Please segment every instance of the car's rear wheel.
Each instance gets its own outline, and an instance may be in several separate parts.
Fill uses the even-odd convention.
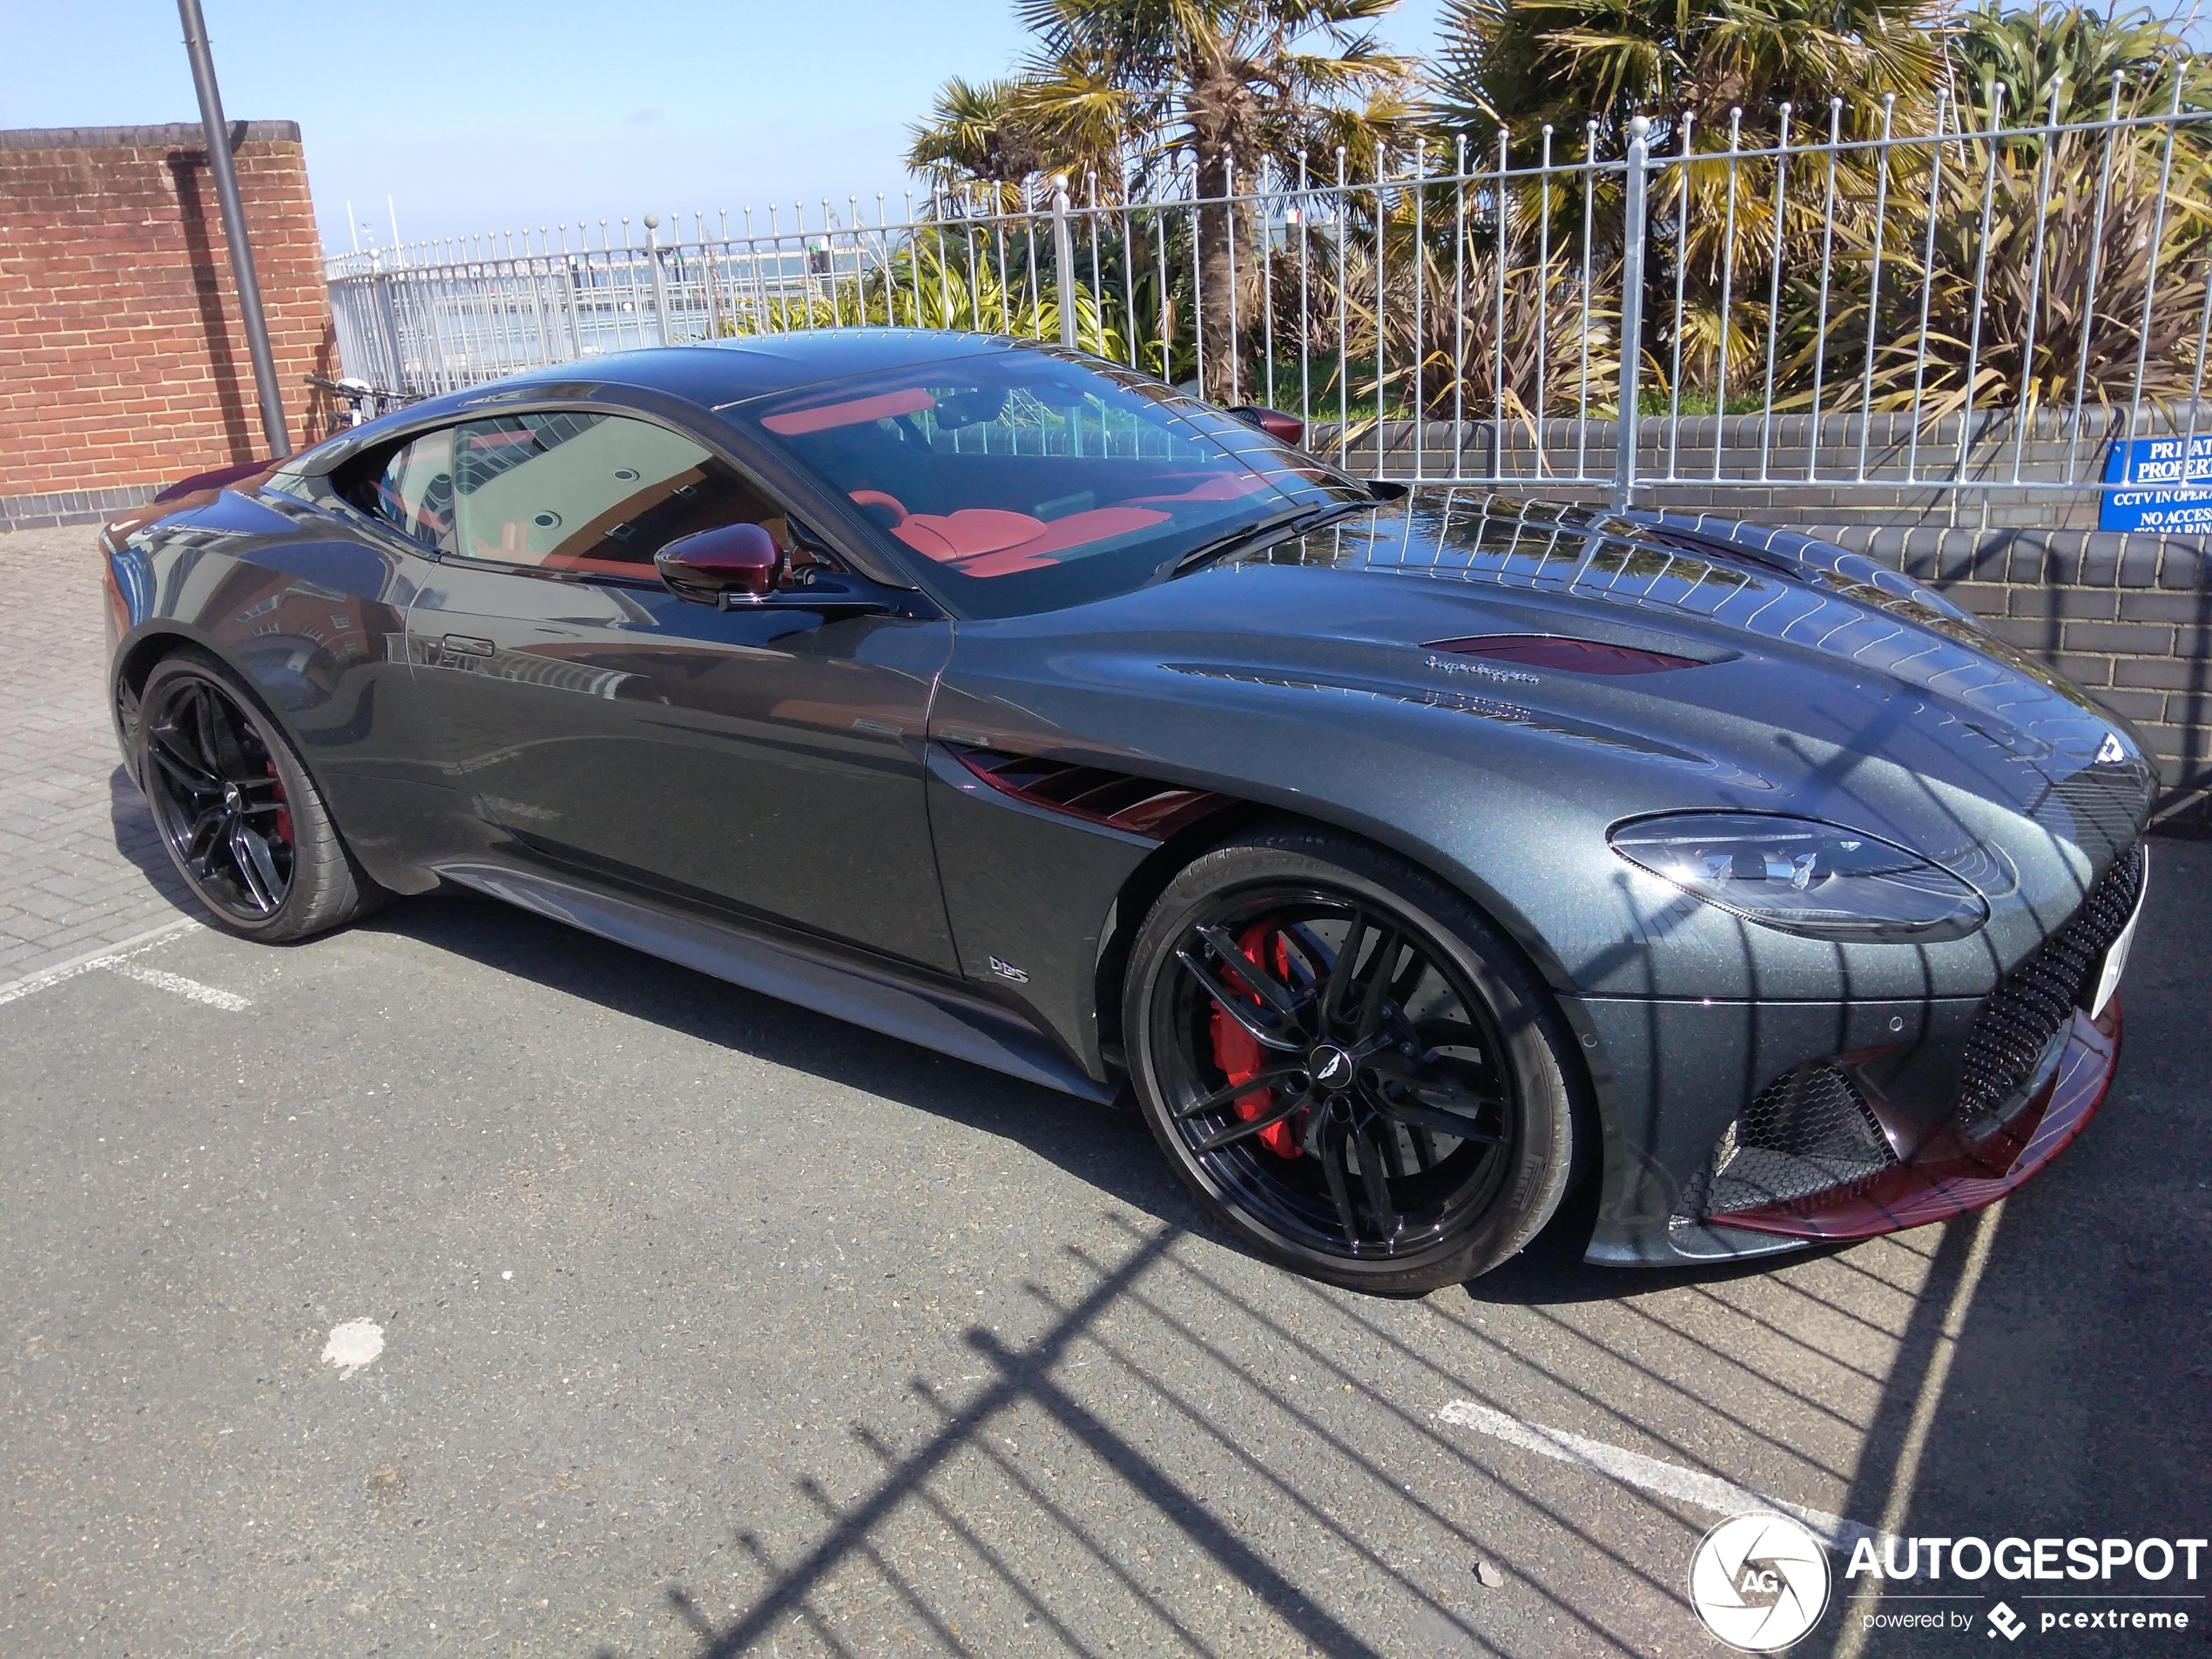
[[[1414,867],[1346,836],[1287,827],[1241,839],[1200,857],[1169,883],[1135,939],[1124,988],[1124,1032],[1136,1095],[1155,1135],[1191,1190],[1237,1234],[1272,1259],[1322,1279],[1377,1292],[1418,1292],[1472,1278],[1514,1254],[1545,1224],[1565,1191],[1575,1150],[1568,1039],[1555,1005],[1510,944],[1464,899]]]
[[[165,658],[154,667],[139,692],[135,720],[138,772],[165,846],[183,879],[222,927],[245,936],[274,943],[307,936],[347,921],[362,910],[368,883],[356,873],[316,788],[287,740],[251,698],[215,660],[192,651]]]

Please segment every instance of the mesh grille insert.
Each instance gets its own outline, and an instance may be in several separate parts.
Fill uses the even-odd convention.
[[[1722,1137],[1699,1193],[1686,1208],[1710,1214],[1788,1201],[1852,1184],[1889,1168],[1897,1159],[1856,1085],[1833,1063],[1818,1062],[1797,1068],[1772,1082]]]
[[[2145,863],[2144,847],[2138,841],[2111,866],[2070,921],[2006,977],[1982,1007],[1964,1059],[1958,1122],[1961,1132],[1972,1139],[1998,1126],[2004,1109],[2029,1080],[2051,1042],[2094,988],[2094,979],[2108,949],[2126,926],[2141,892]]]

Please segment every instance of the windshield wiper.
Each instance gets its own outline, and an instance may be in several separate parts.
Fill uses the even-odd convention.
[[[1265,517],[1198,545],[1178,556],[1166,574],[1170,577],[1180,577],[1237,551],[1246,550],[1269,538],[1282,539],[1293,533],[1308,530],[1355,511],[1372,511],[1375,504],[1371,502],[1340,502],[1335,503],[1295,509]]]

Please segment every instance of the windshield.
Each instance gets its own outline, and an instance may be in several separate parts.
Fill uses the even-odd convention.
[[[1141,376],[1091,361],[1021,347],[914,366],[748,401],[720,410],[796,459],[913,556],[927,584],[961,615],[995,617],[1062,608],[1134,589],[1173,570],[1178,560],[1244,526],[1292,511],[1369,499],[1360,486],[1239,421]]]

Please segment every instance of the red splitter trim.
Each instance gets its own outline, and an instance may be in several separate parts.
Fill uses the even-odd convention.
[[[1800,1200],[1710,1215],[1709,1224],[1791,1237],[1841,1240],[1872,1237],[1946,1219],[1990,1205],[2025,1184],[2075,1138],[2101,1104],[2114,1076],[2120,1053],[2121,1011],[2116,996],[2096,1022],[2077,1008],[2070,1037],[2051,1080],[2006,1126],[1979,1143],[1964,1143],[1947,1129],[1907,1162],[1858,1184]]]

